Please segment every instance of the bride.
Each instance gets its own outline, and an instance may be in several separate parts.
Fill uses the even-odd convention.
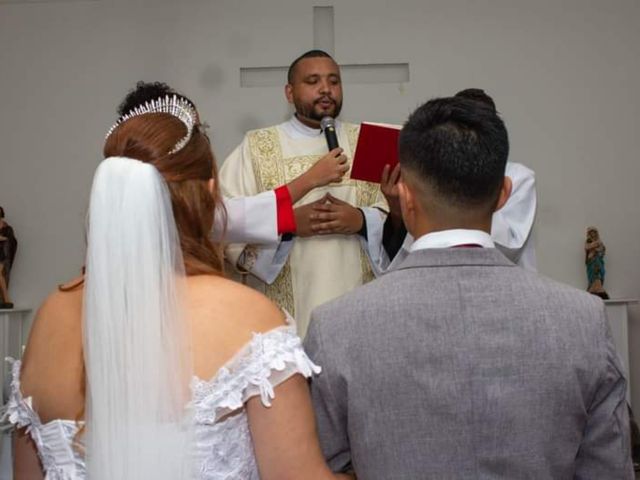
[[[331,474],[320,452],[306,379],[321,370],[306,357],[290,319],[261,294],[223,277],[222,247],[209,239],[220,199],[214,158],[193,106],[183,98],[168,96],[154,100],[122,117],[109,133],[104,146],[105,159],[95,172],[90,203],[85,277],[52,293],[40,308],[33,325],[23,360],[13,362],[11,393],[5,416],[18,428],[15,450],[15,479],[89,480],[163,479],[326,479],[351,477]]]

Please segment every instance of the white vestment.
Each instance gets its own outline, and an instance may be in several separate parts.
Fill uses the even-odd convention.
[[[497,248],[511,260],[518,265],[532,271],[536,271],[536,260],[533,228],[535,219],[537,200],[535,186],[535,175],[533,171],[521,164],[507,161],[505,175],[512,179],[512,191],[510,197],[502,208],[493,214],[491,236]],[[380,260],[375,266],[375,273],[379,275],[399,265],[409,253],[414,240],[411,235],[407,234],[404,243],[394,258],[390,261],[383,248],[374,256]]]
[[[226,226],[223,230],[222,217],[218,211],[215,217],[214,238],[230,243],[240,242],[244,243],[277,244],[279,240],[276,196],[273,189],[250,197],[222,198],[226,212]],[[224,237],[221,236],[224,230]]]
[[[233,244],[227,248],[228,260],[240,270],[248,272],[260,280],[257,286],[276,303],[296,317],[300,336],[305,334],[312,309],[359,286],[373,278],[371,266],[381,262],[379,256],[382,250],[382,230],[388,208],[378,184],[352,180],[348,172],[341,182],[314,189],[295,205],[300,206],[322,198],[326,193],[362,209],[366,221],[367,238],[357,235],[327,235],[302,238],[280,239],[275,245]],[[294,117],[288,121],[276,126],[248,132],[243,141],[223,163],[219,176],[223,195],[230,197],[246,197],[270,190],[290,182],[307,170],[327,152],[326,140],[320,130],[308,128]],[[360,126],[337,121],[336,126],[339,144],[350,161],[353,157]]]

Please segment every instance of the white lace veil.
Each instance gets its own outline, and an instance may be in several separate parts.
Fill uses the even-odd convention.
[[[188,387],[192,370],[186,323],[181,299],[185,276],[182,256],[167,185],[155,167],[132,159],[111,156],[101,163],[95,174],[90,201],[83,332],[87,376],[86,441],[87,476],[92,480],[177,480],[191,477],[188,463],[189,425],[185,407],[190,397]]]

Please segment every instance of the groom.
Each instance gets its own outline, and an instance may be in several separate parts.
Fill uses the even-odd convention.
[[[403,221],[416,240],[407,259],[389,274],[315,310],[304,345],[309,355],[324,371],[312,382],[312,393],[323,451],[334,471],[354,469],[359,479],[614,479],[633,479],[625,398],[626,382],[608,330],[602,300],[517,267],[497,250],[489,235],[492,215],[507,200],[512,185],[504,173],[508,152],[506,127],[494,111],[466,98],[436,98],[417,109],[410,117],[400,136],[401,178],[399,188]]]

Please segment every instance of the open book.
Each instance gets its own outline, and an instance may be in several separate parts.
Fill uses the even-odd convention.
[[[396,125],[363,122],[361,126],[351,172],[351,178],[376,183],[380,183],[384,167],[387,163],[393,168],[398,162],[398,140],[400,131],[402,126]]]

